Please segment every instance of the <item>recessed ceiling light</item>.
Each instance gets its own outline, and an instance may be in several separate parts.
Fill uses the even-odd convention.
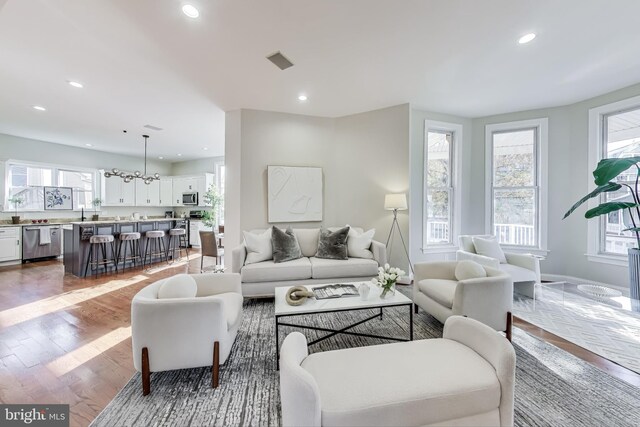
[[[33,107],[35,110],[42,111],[46,111],[46,108],[38,105],[34,105]]]
[[[208,147],[203,147],[203,150],[206,151],[208,150]]]
[[[525,44],[528,43],[533,40],[536,36],[536,34],[534,33],[530,33],[520,37],[521,38],[517,41],[521,44]]]
[[[199,12],[193,5],[187,4],[182,7],[182,9],[183,13],[187,16],[191,18],[196,18],[199,16]]]
[[[298,96],[298,100],[301,101],[305,101],[309,98],[306,95],[302,94]]]
[[[93,145],[89,143],[84,144],[88,147],[92,147]]]
[[[158,159],[162,160],[165,158],[163,156],[159,156]]]
[[[178,152],[177,156],[180,157],[183,155],[179,153]]]
[[[68,81],[68,84],[76,88],[83,88],[83,84],[80,83],[75,81]]]

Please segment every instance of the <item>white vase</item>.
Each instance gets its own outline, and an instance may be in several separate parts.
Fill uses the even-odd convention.
[[[382,288],[382,292],[380,296],[381,299],[389,298],[395,295],[396,289],[396,287],[395,282],[388,288]]]

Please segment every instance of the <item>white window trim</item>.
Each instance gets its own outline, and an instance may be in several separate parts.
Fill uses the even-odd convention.
[[[463,128],[463,124],[439,121],[425,120],[424,125],[423,140],[422,179],[423,183],[422,202],[422,245],[421,252],[425,254],[430,253],[446,253],[455,252],[458,248],[457,242],[461,227],[461,215],[462,193],[461,185],[462,181],[462,158]],[[429,130],[451,132],[452,134],[452,162],[453,170],[451,186],[453,189],[453,197],[450,215],[451,220],[450,229],[451,243],[446,244],[428,245],[425,240],[426,214],[427,187],[424,179],[426,168],[427,146],[427,134]]]
[[[640,107],[640,96],[636,96],[631,98],[589,109],[589,138],[588,171],[587,182],[589,183],[588,192],[593,188],[593,172],[602,158],[603,130],[603,117],[609,114]],[[601,221],[598,219],[587,220],[587,252],[585,255],[589,261],[621,266],[628,266],[628,259],[626,255],[622,254],[618,255],[600,252],[600,227]],[[599,203],[599,198],[592,198],[587,203],[589,209],[596,207]]]
[[[61,169],[89,173],[93,174],[93,190],[94,198],[99,197],[100,191],[98,170],[94,168],[90,168],[59,164],[39,162],[27,161],[15,159],[8,159],[4,161],[4,171],[3,198],[4,202],[0,205],[3,209],[3,212],[12,212],[14,210],[7,201],[9,190],[9,173],[10,165],[16,164],[30,167],[47,168],[54,169],[56,172]],[[45,212],[44,207],[43,209],[33,210],[18,209],[22,212]],[[76,208],[74,203],[74,207],[72,211],[81,211],[82,208]],[[48,209],[46,212],[50,212]]]
[[[510,245],[500,245],[506,249],[518,252],[520,251],[543,255],[547,253],[548,184],[548,118],[526,120],[485,125],[485,233],[493,235],[492,223],[493,209],[492,191],[493,183],[493,133],[500,132],[536,128],[537,141],[536,145],[537,167],[536,173],[539,187],[538,198],[538,210],[536,219],[538,227],[538,246],[534,247]]]

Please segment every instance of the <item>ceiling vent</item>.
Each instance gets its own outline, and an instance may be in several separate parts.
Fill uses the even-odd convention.
[[[275,65],[282,70],[284,70],[294,65],[290,60],[285,57],[280,51],[277,52],[271,55],[267,56],[267,59],[273,63]]]
[[[160,131],[164,130],[162,128],[147,124],[148,125],[144,125],[144,128],[147,128],[156,131]]]

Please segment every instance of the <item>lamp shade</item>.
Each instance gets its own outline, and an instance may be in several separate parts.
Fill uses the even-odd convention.
[[[384,208],[387,210],[408,210],[406,195],[404,192],[399,194],[386,194],[385,199]]]

